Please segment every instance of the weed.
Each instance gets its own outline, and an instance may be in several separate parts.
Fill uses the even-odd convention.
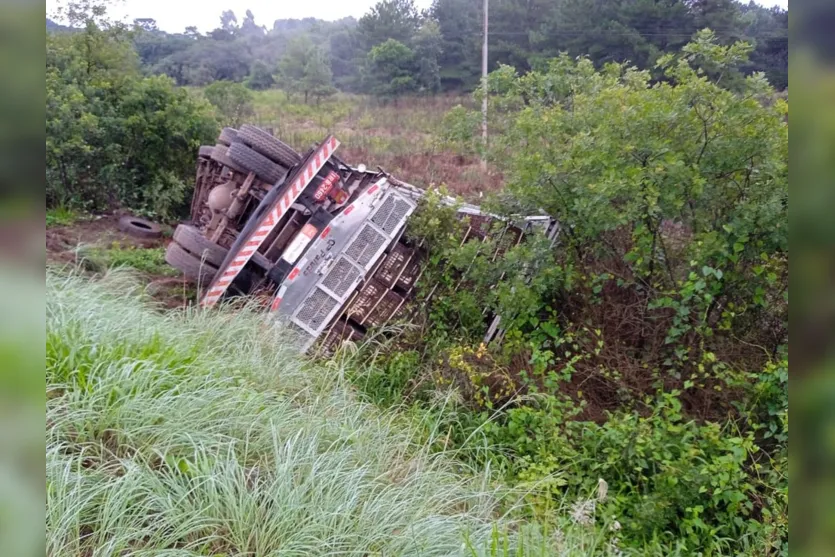
[[[88,268],[95,271],[101,271],[113,267],[128,267],[146,273],[154,275],[166,275],[175,276],[178,272],[165,262],[165,251],[163,247],[149,248],[144,248],[132,246],[123,246],[118,242],[113,242],[108,248],[96,247],[79,247],[79,258],[85,261]]]
[[[84,214],[62,205],[46,210],[46,227],[69,226],[86,218]]]

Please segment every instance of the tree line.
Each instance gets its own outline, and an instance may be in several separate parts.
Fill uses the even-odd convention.
[[[331,22],[313,18],[275,20],[270,28],[258,22],[250,9],[240,16],[231,10],[222,11],[217,28],[205,34],[190,26],[180,33],[166,33],[150,18],[134,20],[134,43],[142,65],[148,73],[169,75],[180,85],[204,85],[221,80],[243,82],[255,89],[277,87],[306,96],[323,97],[337,90],[385,95],[473,90],[480,79],[483,11],[482,0],[436,0],[428,10],[419,11],[412,0],[381,0],[358,20],[351,17]],[[587,55],[598,68],[609,62],[627,62],[656,73],[655,62],[665,53],[679,51],[699,29],[711,28],[721,45],[744,39],[754,47],[745,73],[762,71],[777,90],[788,87],[788,12],[776,7],[767,9],[751,1],[746,5],[735,0],[507,0],[491,4],[489,69],[508,64],[523,72],[543,68],[546,61],[564,52],[572,56]]]

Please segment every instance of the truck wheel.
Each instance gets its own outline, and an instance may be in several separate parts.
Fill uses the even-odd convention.
[[[235,162],[228,155],[229,146],[219,144],[215,146],[211,155],[212,160],[236,172],[244,174],[248,174],[248,170]]]
[[[211,158],[211,155],[214,149],[214,146],[209,145],[199,146],[198,156],[202,158],[209,159]]]
[[[239,165],[255,173],[258,178],[267,183],[272,184],[276,184],[286,175],[286,171],[280,166],[261,154],[241,143],[233,143],[229,148],[227,155],[233,161]]]
[[[239,141],[238,136],[238,131],[233,128],[227,127],[222,129],[219,135],[217,142],[224,145],[229,146],[234,142]]]
[[[293,149],[288,145],[277,139],[269,133],[257,127],[248,124],[242,126],[238,134],[239,140],[250,147],[257,152],[269,158],[287,168],[293,167],[301,160],[301,156]]]
[[[180,225],[175,229],[172,240],[199,258],[205,258],[205,261],[215,267],[219,267],[222,263],[228,251],[227,249],[213,242],[201,234],[195,227],[187,225]]]
[[[118,225],[119,229],[124,232],[135,237],[151,239],[158,238],[162,235],[162,231],[159,225],[141,218],[129,216],[125,216],[119,219]]]
[[[165,259],[167,263],[181,271],[186,277],[194,281],[198,281],[207,287],[217,272],[217,268],[213,266],[201,258],[190,253],[176,242],[171,242],[166,250]]]

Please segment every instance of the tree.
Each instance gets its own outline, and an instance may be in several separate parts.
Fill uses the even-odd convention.
[[[207,103],[174,86],[170,78],[164,76],[144,77],[139,72],[137,56],[128,36],[120,26],[108,24],[104,10],[85,11],[75,5],[76,23],[84,21],[83,31],[46,36],[46,193],[48,206],[59,204],[84,210],[105,210],[121,207],[167,219],[175,217],[188,207],[184,200],[193,175],[194,159],[198,146],[211,140],[217,134],[217,124]]]
[[[372,9],[359,20],[357,30],[364,43],[366,52],[389,39],[391,39],[407,45],[420,26],[421,19],[413,0],[381,0]]]
[[[280,78],[279,85],[287,92],[288,96],[292,93],[302,92],[304,88],[305,71],[310,53],[315,47],[311,39],[305,33],[294,38],[288,43],[286,51],[279,61],[278,65]]]
[[[748,308],[750,313],[724,316],[739,338],[775,347],[761,335],[758,319],[774,319],[783,305],[768,306],[760,293],[774,286],[755,271],[765,258],[779,268],[787,249],[786,211],[787,187],[787,131],[785,102],[773,102],[773,90],[761,78],[749,77],[741,83],[738,95],[698,72],[696,61],[720,74],[731,75],[750,48],[743,45],[720,46],[709,32],[702,32],[698,40],[685,46],[682,56],[665,55],[658,61],[667,81],[653,85],[648,72],[612,65],[597,73],[587,58],[577,62],[565,55],[552,62],[548,70],[517,78],[506,68],[490,79],[514,82],[506,95],[494,102],[517,107],[504,122],[506,133],[496,140],[496,160],[508,180],[508,189],[525,208],[541,208],[559,219],[566,233],[564,252],[580,270],[596,257],[624,267],[617,274],[643,293],[647,306],[675,307],[685,318],[670,321],[669,345],[686,335],[703,334],[720,312],[713,300]],[[719,269],[714,282],[704,274]],[[770,104],[762,104],[754,98],[768,99]],[[687,345],[699,344],[690,337]],[[625,244],[614,238],[629,238]]]
[[[240,34],[244,37],[253,37],[258,38],[264,36],[266,32],[265,28],[256,24],[254,16],[251,10],[247,9],[246,12],[246,16],[243,21],[240,28]]]
[[[253,95],[243,84],[226,81],[216,81],[205,88],[204,94],[209,103],[215,107],[220,123],[225,126],[238,127],[254,114],[252,103]]]
[[[134,26],[145,31],[153,32],[159,30],[155,19],[151,18],[136,18],[133,20]]]
[[[329,34],[329,50],[334,83],[339,89],[356,91],[360,89],[360,70],[365,54],[361,49],[361,40],[356,29],[356,21],[352,19],[341,23],[339,27]]]
[[[639,397],[673,400],[672,411],[658,413],[681,424],[706,411],[687,409],[689,398],[675,399],[683,391],[695,392],[702,408],[712,407],[709,430],[733,429],[735,437],[751,440],[734,465],[734,501],[724,500],[706,486],[713,480],[702,463],[729,459],[736,449],[727,444],[706,460],[699,457],[686,466],[675,456],[677,482],[659,470],[632,472],[602,474],[624,499],[610,507],[636,539],[656,539],[660,532],[685,539],[690,550],[709,549],[720,538],[739,540],[763,530],[753,509],[764,493],[785,488],[785,442],[771,440],[757,447],[761,426],[735,410],[756,403],[764,385],[749,389],[751,383],[772,381],[762,370],[787,365],[788,321],[788,106],[760,76],[748,76],[735,92],[699,70],[705,66],[718,76],[733,75],[746,61],[747,44],[722,45],[714,35],[704,30],[679,53],[668,53],[657,59],[663,81],[654,81],[649,72],[613,62],[598,70],[588,57],[559,56],[542,69],[522,75],[507,65],[490,74],[492,130],[491,158],[508,182],[494,209],[508,215],[544,211],[561,222],[560,246],[549,252],[557,259],[528,278],[529,285],[546,284],[535,305],[530,287],[476,282],[495,267],[486,265],[469,281],[477,287],[465,289],[477,314],[494,302],[508,334],[518,325],[517,337],[506,336],[498,354],[509,354],[509,338],[528,338],[518,344],[527,362],[540,360],[530,355],[539,349],[549,361],[538,374],[565,373],[564,380],[555,379],[554,390],[560,393],[582,376],[585,400],[594,400],[592,384],[598,380],[627,393],[630,374]],[[613,452],[599,450],[602,437],[589,433],[591,424],[575,424],[593,455],[611,454],[622,464],[624,441],[612,441]],[[774,415],[787,399],[785,379],[773,391],[777,404],[762,405],[753,415]],[[763,468],[748,476],[746,460],[764,449]],[[554,444],[551,455],[576,462],[576,454],[562,444]],[[768,546],[787,547],[787,532],[777,527]],[[540,336],[545,319],[551,319],[554,343]],[[492,301],[480,292],[505,292],[507,302]],[[539,447],[527,453],[533,458],[546,458],[550,450]],[[580,478],[602,461],[590,455]],[[788,435],[780,419],[771,423],[775,435]],[[461,323],[460,313],[446,308],[438,313]],[[687,436],[682,455],[702,444]],[[634,400],[624,405],[628,416],[638,417]],[[634,438],[635,426],[618,427],[625,437]],[[758,348],[742,356],[736,349],[742,344]],[[480,269],[471,251],[465,268]],[[787,512],[777,495],[774,516]],[[607,429],[617,422],[616,413],[607,411]],[[747,395],[729,394],[729,385],[738,385]],[[575,365],[577,353],[591,357],[587,363]],[[669,430],[673,439],[683,432],[676,423]],[[604,379],[614,369],[619,370],[613,384]],[[565,341],[573,343],[567,352],[555,348]],[[517,423],[531,428],[530,414]],[[758,484],[771,473],[772,485]],[[434,259],[456,261],[445,253]],[[698,504],[699,516],[687,515]],[[554,497],[566,497],[563,488]]]
[[[221,26],[220,28],[228,33],[233,34],[238,30],[238,22],[236,16],[232,10],[226,10],[222,12],[220,18]]]
[[[253,64],[249,76],[246,81],[245,85],[251,89],[262,90],[271,88],[275,83],[273,76],[273,72],[267,64],[260,60],[256,60]]]
[[[441,88],[439,59],[442,47],[442,40],[438,24],[431,20],[426,20],[413,39],[415,57],[417,64],[416,82],[419,90],[425,93],[436,93]]]
[[[740,39],[743,35],[742,30],[740,4],[734,0],[687,0],[690,10],[694,17],[694,22],[697,29],[711,28],[723,44],[729,44]]]
[[[744,68],[747,73],[755,71],[764,71],[769,81],[779,90],[785,89],[788,85],[788,12],[777,7],[767,9],[751,1],[748,5],[742,7],[742,20],[745,26],[744,32],[746,39],[754,44],[755,48],[751,55],[750,63]]]
[[[161,62],[165,58],[184,51],[190,48],[194,42],[194,38],[183,35],[169,34],[156,30],[151,30],[141,27],[136,27],[134,34],[133,43],[143,65],[149,68],[152,68]]]
[[[481,34],[483,14],[480,3],[476,7],[472,0],[434,0],[430,12],[432,18],[437,22],[441,39],[440,51],[438,60],[441,85],[445,89],[471,89],[478,84],[481,73]]]
[[[415,59],[413,51],[405,45],[393,39],[389,39],[383,43],[372,48],[367,57],[367,64],[368,80],[371,92],[376,95],[382,97],[396,98],[406,93],[414,91],[417,87],[417,83],[414,77],[415,73]]]
[[[323,98],[334,94],[336,91],[332,85],[332,73],[326,51],[320,47],[314,47],[308,54],[304,69],[304,76],[303,80],[304,96],[305,103],[307,103],[309,95],[315,96],[318,103]]]
[[[290,41],[286,52],[279,62],[279,72],[282,86],[288,94],[295,93],[302,93],[306,104],[311,94],[319,100],[324,97],[333,94],[335,90],[332,85],[332,73],[326,51],[321,47],[315,45],[306,34],[296,37]]]

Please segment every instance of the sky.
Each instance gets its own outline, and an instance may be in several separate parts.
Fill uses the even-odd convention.
[[[135,18],[152,18],[156,20],[159,28],[168,32],[182,32],[187,26],[194,25],[203,33],[218,27],[221,12],[231,8],[241,22],[248,8],[252,11],[257,24],[271,28],[273,20],[280,19],[314,17],[327,20],[334,20],[349,16],[360,17],[379,0],[191,0],[115,0],[113,6],[109,11],[112,18],[130,22]],[[761,5],[770,6],[776,5],[786,8],[789,0],[757,0]],[[62,2],[58,0],[46,0],[47,16],[53,15],[55,8]],[[419,9],[427,8],[432,4],[432,0],[415,0]]]

